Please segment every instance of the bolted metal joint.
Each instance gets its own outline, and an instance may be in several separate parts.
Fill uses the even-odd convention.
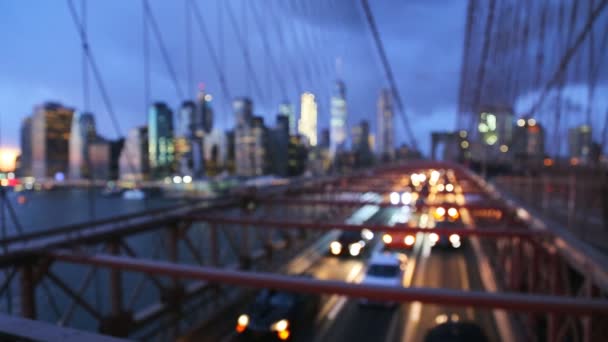
[[[134,320],[132,311],[122,311],[122,312],[104,317],[101,321],[99,327],[99,333],[120,337],[127,337],[131,331],[131,329],[134,325]]]

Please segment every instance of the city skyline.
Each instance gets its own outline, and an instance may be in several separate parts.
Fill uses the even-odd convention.
[[[0,84],[0,102],[4,103],[3,115],[3,146],[17,147],[19,122],[31,109],[34,104],[55,100],[84,111],[80,75],[80,46],[76,43],[74,30],[66,7],[42,4],[28,13],[10,3],[4,3],[0,5],[10,14],[19,37],[45,37],[56,42],[64,55],[61,60],[51,56],[48,62],[57,66],[51,70],[22,44],[10,37],[2,40],[9,42],[8,58],[0,69],[10,84]],[[338,2],[332,12],[345,19],[343,26],[336,26],[327,15],[309,18],[288,8],[278,7],[294,24],[293,30],[323,29],[331,43],[325,46],[330,71],[319,84],[306,84],[304,74],[298,75],[303,86],[296,92],[290,85],[287,100],[294,103],[301,92],[310,91],[319,95],[320,128],[329,128],[330,85],[336,77],[332,64],[335,58],[341,57],[343,78],[349,90],[347,101],[352,104],[350,116],[355,120],[368,119],[373,130],[376,97],[365,94],[374,94],[385,85],[376,62],[375,51],[369,48],[369,39],[364,22],[360,20],[359,7]],[[451,74],[458,74],[461,45],[449,40],[446,45],[450,58],[439,57],[432,68],[422,68],[412,55],[437,48],[427,41],[447,40],[447,36],[463,30],[465,6],[458,1],[450,1],[445,9],[435,4],[399,4],[399,10],[405,13],[415,12],[428,19],[441,15],[455,22],[445,29],[423,30],[416,34],[403,29],[399,20],[393,15],[385,16],[392,6],[383,3],[374,4],[373,10],[388,18],[380,24],[385,33],[390,56],[399,72],[411,76],[400,80],[401,90],[414,120],[421,113],[433,112],[436,117],[455,111],[456,81],[451,87],[452,99],[438,106],[428,96],[433,93],[432,84],[422,89],[416,83],[425,78],[438,79],[448,69]],[[141,25],[134,25],[123,15],[118,12],[115,29],[89,15],[90,40],[93,51],[97,54],[116,112],[121,118],[121,135],[126,136],[129,128],[138,126],[146,122],[146,113],[141,104],[142,87],[141,80],[140,41]],[[152,9],[164,30],[169,30],[165,37],[177,69],[179,82],[187,98],[176,98],[155,42],[152,40],[152,67],[154,71],[151,87],[150,101],[164,101],[175,111],[181,101],[193,97],[198,84],[203,82],[214,98],[219,127],[227,128],[232,125],[231,111],[222,94],[212,64],[204,48],[200,49],[201,37],[195,36],[196,59],[202,61],[195,65],[195,74],[188,90],[183,86],[186,76],[183,72],[183,41],[172,37],[182,34],[182,27],[171,28],[166,23],[182,14],[180,5],[159,4],[151,3]],[[244,65],[240,54],[228,52],[235,41],[234,32],[226,28],[225,65],[232,97],[254,95],[239,75]],[[91,82],[91,101],[88,110],[98,114],[99,130],[102,135],[115,138],[116,133],[111,124],[96,87]],[[22,25],[24,16],[43,16],[56,16],[61,24],[48,31]],[[274,117],[279,103],[284,100],[277,84],[271,92],[277,97],[274,101],[260,101],[253,96],[260,113],[269,121]],[[254,48],[251,52],[258,77],[262,77],[262,52]],[[111,5],[90,3],[89,13],[96,11],[100,17],[111,10]],[[133,43],[128,45],[116,44],[113,35],[119,32]],[[18,66],[12,67],[12,53],[18,53],[27,57]],[[130,16],[140,16],[138,6],[124,5]],[[408,25],[434,27],[428,20],[417,19]],[[424,124],[430,126],[418,133],[418,140],[426,140],[432,123]],[[217,26],[216,18],[209,14],[209,28],[213,33]],[[122,61],[114,68],[108,69],[107,62]],[[14,92],[25,93],[17,102],[13,96]],[[240,12],[240,2],[233,2],[235,12]],[[287,46],[292,55],[298,52],[297,47]],[[122,76],[127,70],[134,76],[126,79]],[[216,13],[215,3],[211,3],[211,13]],[[428,34],[431,39],[421,39],[420,34]],[[362,72],[361,65],[372,66]],[[402,131],[401,123],[396,123],[396,129]],[[454,122],[448,119],[436,122],[443,123]],[[224,22],[229,22],[224,11]],[[452,11],[463,15],[453,16]],[[47,48],[43,40],[41,48]],[[29,91],[24,92],[27,83]]]

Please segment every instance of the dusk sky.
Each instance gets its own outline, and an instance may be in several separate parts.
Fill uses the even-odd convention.
[[[320,111],[319,128],[329,126],[329,93],[337,76],[346,82],[349,126],[367,118],[375,132],[376,101],[380,88],[387,85],[359,0],[312,1],[256,1],[230,0],[220,6],[221,1],[198,1],[202,17],[211,36],[214,51],[220,58],[231,96],[250,96],[254,100],[255,112],[264,116],[268,125],[273,125],[278,103],[286,96],[299,107],[299,93],[310,90],[317,95]],[[430,130],[454,129],[465,20],[466,0],[383,0],[370,2],[417,138],[424,152],[429,152]],[[79,38],[66,1],[9,0],[0,2],[3,28],[0,32],[3,49],[0,59],[0,107],[2,147],[18,147],[20,121],[30,114],[34,106],[45,101],[57,101],[79,110],[83,110],[82,61]],[[142,1],[87,1],[87,22],[90,45],[120,124],[120,133],[124,135],[131,128],[145,123],[142,38]],[[220,90],[218,75],[196,21],[191,22],[194,62],[193,84],[187,84],[185,0],[167,1],[149,0],[177,77],[182,96],[178,96],[156,41],[150,30],[151,70],[151,101],[165,101],[174,110],[183,100],[194,97],[198,84],[203,83],[214,98],[217,128],[226,129],[233,125],[233,115]],[[89,72],[91,101],[90,109],[96,116],[100,134],[112,138],[119,134],[112,126],[98,88]],[[246,71],[243,56],[227,6],[231,9],[250,51],[254,72],[264,96],[254,93],[250,73]],[[396,116],[397,143],[405,142],[402,121]],[[263,31],[272,47],[270,52],[264,50]],[[280,69],[287,91],[272,70]],[[338,75],[334,61],[338,58],[343,62]],[[296,88],[293,78],[299,78],[303,89]],[[279,44],[279,29],[287,43]],[[74,0],[76,7],[80,10],[81,0]]]

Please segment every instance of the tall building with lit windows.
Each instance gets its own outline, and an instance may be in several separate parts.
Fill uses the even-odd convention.
[[[391,93],[389,89],[382,89],[377,103],[377,133],[375,139],[378,154],[383,158],[391,159],[394,158],[395,153],[394,134],[394,128],[393,119],[394,115],[393,108],[393,103]]]
[[[173,114],[172,110],[164,103],[158,102],[153,104],[149,110],[148,117],[148,153],[151,175],[156,179],[169,176],[174,172],[174,137]]]
[[[48,102],[40,106],[37,106],[32,117],[31,132],[32,160],[32,175],[37,178],[49,178],[64,179],[69,167],[69,147],[70,133],[74,111],[73,109],[65,107],[58,103]]]
[[[97,139],[97,135],[94,115],[90,113],[75,113],[72,121],[69,145],[69,177],[72,179],[86,178],[90,176],[90,172],[89,144]]]
[[[335,84],[334,92],[331,98],[330,115],[330,157],[332,161],[337,153],[345,150],[345,146],[347,137],[347,114],[346,97],[345,99],[346,92],[344,83],[338,79]]]
[[[317,105],[315,99],[315,97],[312,93],[306,92],[301,95],[301,107],[300,118],[298,124],[298,132],[306,139],[309,146],[313,147],[317,145]]]
[[[290,103],[285,101],[279,105],[279,114],[286,116],[288,119],[289,125],[289,134],[292,135],[297,134],[296,119],[295,111],[294,106]]]

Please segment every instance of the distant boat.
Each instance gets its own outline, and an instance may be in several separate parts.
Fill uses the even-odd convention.
[[[122,195],[123,199],[132,200],[141,200],[145,199],[146,195],[141,189],[132,189],[124,191]]]
[[[119,187],[115,186],[106,186],[102,191],[102,195],[107,197],[111,197],[120,196],[123,192],[124,190]]]

